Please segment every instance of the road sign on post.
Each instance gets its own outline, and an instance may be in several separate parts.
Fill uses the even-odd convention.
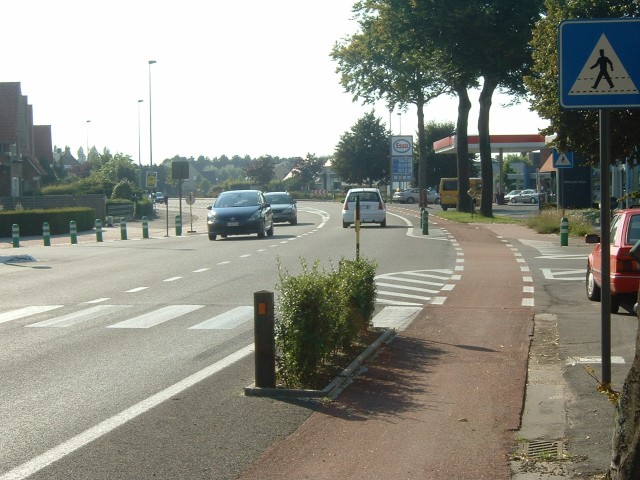
[[[637,53],[640,48],[640,18],[618,19],[586,19],[562,21],[558,28],[559,105],[566,109],[599,109],[600,137],[600,160],[601,206],[600,216],[602,265],[601,276],[606,279],[610,277],[610,178],[609,174],[610,160],[610,109],[640,108],[640,64],[637,60]],[[611,384],[611,294],[609,282],[604,281],[601,287],[601,315],[602,383]]]
[[[640,62],[636,61],[640,47],[640,18],[619,19],[597,20],[593,19],[569,20],[561,22],[558,29],[559,75],[559,94],[561,107],[571,109],[630,108],[640,106]]]

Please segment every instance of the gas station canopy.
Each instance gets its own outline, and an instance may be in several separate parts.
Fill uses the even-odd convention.
[[[490,135],[490,140],[491,152],[501,153],[506,152],[526,152],[539,151],[545,147],[547,140],[544,135],[534,134],[512,134],[507,135]],[[457,134],[444,138],[433,143],[433,147],[436,154],[450,154],[457,153]],[[479,153],[479,135],[468,135],[468,143],[469,153]]]

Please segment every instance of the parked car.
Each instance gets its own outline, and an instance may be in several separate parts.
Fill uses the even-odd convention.
[[[512,190],[504,196],[504,200],[506,204],[507,203],[511,201],[511,199],[521,193],[522,190]]]
[[[386,227],[386,208],[382,196],[377,188],[355,188],[348,191],[343,205],[342,214],[342,220],[343,228],[347,228],[355,222],[356,199],[359,198],[360,212],[360,219],[361,223],[379,223],[381,227]]]
[[[274,234],[273,217],[273,212],[263,193],[258,190],[234,190],[222,192],[216,199],[212,206],[207,207],[209,211],[207,217],[208,240],[216,240],[218,234],[223,238],[232,235],[243,235],[256,233],[259,239]]]
[[[162,192],[156,192],[153,198],[153,202],[156,203],[164,203],[164,196]]]
[[[296,200],[287,192],[269,192],[264,194],[267,201],[271,206],[273,213],[273,219],[274,223],[281,222],[288,222],[292,225],[297,225],[297,209]]]
[[[611,221],[610,238],[610,279],[611,301],[611,313],[617,313],[621,300],[627,297],[636,298],[640,284],[640,268],[638,263],[630,254],[630,250],[640,239],[640,209],[624,209],[616,212]],[[593,301],[601,300],[602,270],[600,235],[590,234],[585,237],[586,243],[596,243],[587,260],[586,283],[586,293],[588,298]]]
[[[416,203],[420,201],[420,188],[410,188],[398,192],[394,192],[392,199],[397,202],[402,203],[406,203],[411,204]],[[427,189],[427,203],[432,204],[439,203],[440,197],[437,191],[432,189]]]
[[[509,201],[514,204],[517,203],[527,203],[534,204],[538,203],[541,194],[532,189],[525,189],[519,193],[512,196]]]

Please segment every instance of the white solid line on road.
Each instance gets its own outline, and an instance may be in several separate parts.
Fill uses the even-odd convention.
[[[601,364],[601,356],[588,356],[586,357],[571,357],[566,360],[566,365],[570,366],[574,366],[578,364]],[[625,364],[624,358],[620,356],[611,356],[611,364]]]
[[[254,345],[250,344],[215,363],[189,376],[182,380],[92,427],[23,464],[0,476],[0,480],[21,480],[25,479],[46,467],[70,454],[112,431],[167,400],[247,356],[254,351]]]
[[[10,311],[0,314],[0,323],[6,322],[45,312],[62,307],[64,305],[45,305],[43,306],[32,306]]]
[[[522,306],[526,306],[533,307],[534,305],[534,298],[523,298],[522,301]]]
[[[149,328],[160,324],[183,315],[204,307],[204,305],[170,305],[138,316],[109,326],[106,328],[134,328]]]
[[[241,324],[250,321],[254,316],[254,306],[240,306],[195,325],[188,329],[210,329],[227,330],[232,329]]]

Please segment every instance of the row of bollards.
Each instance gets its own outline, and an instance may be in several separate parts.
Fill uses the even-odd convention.
[[[13,248],[20,248],[20,232],[18,224],[12,224],[12,244]],[[48,222],[43,222],[43,240],[44,246],[51,246],[51,239],[50,226]],[[70,240],[71,244],[78,244],[76,221],[70,221],[69,229],[70,235]],[[95,224],[96,242],[103,242],[103,228],[101,219],[96,219]],[[127,226],[125,218],[123,216],[120,220],[120,236],[121,240],[127,240]],[[145,215],[142,219],[142,231],[144,240],[149,238],[149,232],[148,219]],[[175,219],[175,230],[176,236],[182,236],[182,223],[179,214]],[[108,217],[107,222],[108,226],[113,226],[113,221],[112,217]]]

